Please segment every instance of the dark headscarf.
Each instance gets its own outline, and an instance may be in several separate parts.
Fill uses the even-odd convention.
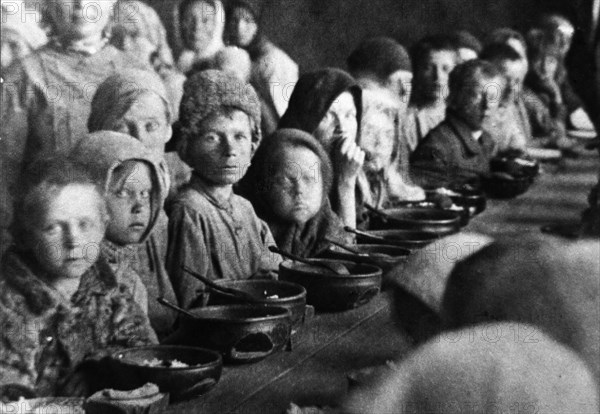
[[[385,79],[395,72],[402,70],[412,72],[412,66],[410,57],[406,49],[394,39],[385,37],[377,37],[364,40],[351,54],[347,60],[347,64],[350,71],[356,75],[357,72],[367,72],[374,73],[379,79]]]
[[[262,21],[265,3],[265,0],[230,0],[226,2],[226,20],[227,22],[231,21],[231,17],[235,9],[240,8],[244,8],[252,14],[257,24],[257,31],[253,40],[245,49],[249,54],[252,60],[255,61],[261,57],[266,51],[268,40],[263,34],[261,29],[262,27]]]
[[[324,241],[325,237],[334,238],[344,241],[341,222],[332,211],[326,195],[328,194],[332,184],[332,166],[328,155],[320,143],[311,135],[303,131],[295,129],[281,129],[263,140],[254,157],[250,168],[239,189],[242,194],[251,201],[258,216],[268,224],[279,247],[294,254],[306,257],[313,257],[329,247],[331,243]],[[288,148],[306,148],[318,156],[321,165],[320,180],[323,184],[323,203],[319,212],[302,226],[292,223],[283,221],[275,214],[269,201],[268,193],[271,191],[275,174],[281,166],[280,162],[283,151]]]
[[[345,92],[349,92],[353,95],[357,112],[357,117],[359,128],[362,115],[362,90],[355,80],[345,71],[333,68],[327,68],[302,75],[298,81],[291,96],[288,108],[279,123],[279,128],[290,128],[299,129],[312,134],[317,128],[332,104],[338,96]]]

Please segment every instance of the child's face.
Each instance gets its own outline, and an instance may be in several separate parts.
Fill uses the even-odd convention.
[[[249,165],[254,148],[252,137],[252,127],[249,115],[239,110],[233,110],[228,113],[215,113],[203,121],[197,136],[189,138],[188,149],[188,161],[197,174],[207,182],[217,186],[227,186],[235,184],[244,176]]]
[[[213,5],[207,2],[201,1],[196,1],[186,9],[183,18],[183,22],[184,36],[187,42],[195,51],[200,52],[205,51],[214,38],[216,30],[218,16],[217,11]]]
[[[334,142],[348,139],[354,142],[357,136],[358,128],[357,111],[353,96],[350,92],[344,92],[337,97],[330,107],[327,113],[321,121],[313,135],[322,143],[325,148],[329,149]]]
[[[421,75],[421,79],[423,83],[423,93],[430,99],[445,99],[448,92],[449,75],[455,67],[457,63],[457,57],[455,52],[448,50],[435,50],[430,52],[427,63]]]
[[[164,153],[164,145],[171,138],[172,130],[167,117],[167,110],[164,102],[156,93],[146,92],[136,99],[136,100],[126,113],[119,119],[113,125],[109,126],[110,130],[127,134],[139,140],[144,146],[160,153]]]
[[[455,103],[454,108],[459,115],[468,125],[474,131],[481,130],[484,121],[491,116],[498,107],[502,97],[502,92],[505,87],[505,79],[497,77],[489,79],[480,73],[476,73],[468,84],[469,86],[460,92],[459,99]]]
[[[547,79],[555,79],[558,67],[558,59],[554,56],[545,56],[541,61],[539,65],[540,67],[540,73]]]
[[[52,277],[56,279],[72,279],[81,277],[97,260],[99,253],[99,246],[104,236],[106,219],[100,206],[103,201],[95,188],[89,185],[73,184],[65,187],[54,197],[50,199],[44,213],[36,225],[30,240],[30,249],[41,267]]]
[[[151,195],[153,186],[150,168],[144,162],[135,162],[122,167],[121,171],[115,174],[106,196],[110,219],[106,234],[107,239],[120,245],[136,244],[140,242],[147,232],[152,213]]]
[[[78,40],[100,36],[110,21],[116,0],[81,0],[77,1],[67,0],[57,0],[48,4],[54,25],[60,36],[65,36],[74,40]]]
[[[525,77],[527,73],[527,65],[526,60],[520,59],[516,61],[505,60],[500,63],[501,70],[505,77],[507,81],[507,87],[508,87],[510,96],[514,98],[516,94],[520,92],[522,88]]]
[[[321,163],[319,157],[308,148],[300,147],[294,147],[285,149],[278,168],[273,179],[273,186],[270,190],[269,197],[274,213],[283,220],[302,225],[316,215],[322,206],[323,196],[323,184],[321,174]]]
[[[365,152],[365,162],[363,167],[366,171],[373,172],[378,172],[383,170],[389,166],[392,160],[392,156],[394,149],[394,142],[395,138],[394,123],[386,114],[378,111],[373,111],[365,117],[363,124],[364,124],[360,145]]]
[[[257,22],[251,12],[244,7],[236,7],[232,13],[230,22],[229,23],[229,29],[233,44],[243,48],[249,46],[252,42],[257,34],[258,28]]]

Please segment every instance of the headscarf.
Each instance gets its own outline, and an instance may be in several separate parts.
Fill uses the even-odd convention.
[[[457,264],[448,282],[442,305],[442,314],[445,325],[452,329],[490,321],[509,321],[534,324],[560,342],[569,346],[578,352],[600,379],[600,310],[597,303],[600,293],[600,273],[599,246],[597,241],[588,241],[576,243],[567,243],[540,237],[521,237],[507,239],[493,243],[464,261]]]
[[[362,90],[351,76],[343,70],[332,68],[327,68],[302,75],[298,81],[290,98],[288,109],[281,119],[278,127],[299,129],[312,134],[317,128],[336,98],[344,92],[350,92],[354,98],[359,128],[362,115]]]
[[[597,385],[591,373],[578,356],[543,333],[535,326],[523,324],[496,323],[469,327],[460,331],[443,333],[419,348],[393,368],[389,369],[374,383],[357,390],[344,405],[343,412],[360,414],[379,413],[474,413],[527,412],[550,413],[597,413],[599,408]]]
[[[412,72],[412,66],[409,54],[404,47],[392,38],[382,37],[377,37],[364,40],[351,54],[347,60],[348,67],[351,73],[355,74],[359,72],[367,72],[375,74],[380,79],[385,79],[392,74],[400,70]]]
[[[82,139],[72,152],[71,155],[74,160],[87,166],[92,177],[105,192],[109,191],[115,170],[126,161],[132,160],[145,163],[150,169],[152,175],[153,187],[151,198],[151,216],[150,223],[139,244],[146,241],[157,223],[165,199],[168,192],[161,177],[161,170],[160,163],[155,154],[145,147],[140,141],[128,135],[110,131],[100,131],[89,134],[86,138]]]
[[[242,194],[251,201],[258,216],[268,224],[279,247],[289,252],[305,257],[313,257],[329,247],[330,243],[324,240],[326,236],[343,240],[340,221],[331,210],[327,196],[332,184],[332,166],[328,155],[320,143],[312,136],[306,132],[294,129],[281,129],[264,139],[254,156],[252,164],[240,187]],[[319,157],[321,168],[319,179],[323,186],[323,198],[321,208],[317,214],[302,226],[292,223],[282,221],[273,211],[268,195],[272,190],[274,175],[281,166],[279,161],[286,148],[306,148]]]
[[[261,133],[260,129],[261,119],[260,102],[255,90],[250,84],[238,79],[235,75],[217,70],[206,70],[195,74],[188,79],[184,86],[184,94],[181,102],[178,128],[178,136],[177,150],[183,161],[187,161],[187,148],[188,142],[197,132],[202,122],[212,114],[225,108],[231,108],[239,110],[247,114],[253,122],[253,141],[257,146],[261,139]]]
[[[159,96],[164,103],[168,121],[172,121],[172,105],[168,98],[167,91],[161,79],[156,73],[137,69],[127,69],[108,77],[98,88],[93,98],[91,106],[91,112],[88,122],[88,128],[90,132],[110,129],[131,107],[144,93],[153,93]]]
[[[251,43],[247,46],[245,48],[249,54],[252,61],[256,61],[257,60],[266,53],[266,49],[269,42],[262,32],[262,22],[265,5],[265,0],[229,0],[226,4],[226,18],[228,22],[231,18],[233,11],[238,8],[245,8],[252,14],[257,24],[257,31]]]
[[[118,43],[121,38],[125,36],[140,37],[147,39],[151,44],[155,46],[157,55],[161,62],[168,65],[174,65],[173,55],[167,41],[167,34],[164,26],[158,14],[154,8],[142,1],[136,0],[121,1],[117,4],[116,21],[113,27],[111,41]]]
[[[177,65],[182,72],[187,73],[196,62],[212,58],[220,50],[225,46],[223,38],[225,27],[225,12],[222,0],[182,0],[175,3],[173,10],[173,36],[174,46],[177,56]],[[183,35],[182,16],[182,10],[187,8],[197,1],[201,1],[212,5],[215,9],[217,14],[215,31],[214,36],[207,48],[201,55],[197,55],[195,51],[192,51],[186,43],[185,36]]]

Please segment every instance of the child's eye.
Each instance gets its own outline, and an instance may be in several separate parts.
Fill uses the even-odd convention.
[[[211,133],[212,134],[207,134],[203,136],[202,135],[202,140],[206,142],[207,143],[213,144],[218,142],[219,141],[219,137],[215,134]]]
[[[94,223],[90,220],[86,220],[81,220],[79,223],[79,228],[84,231],[89,230],[94,227]]]
[[[151,196],[151,191],[149,190],[143,190],[140,194],[140,196],[144,199],[149,199]]]
[[[244,141],[248,139],[248,137],[244,134],[237,134],[235,137],[237,141]]]
[[[126,190],[123,189],[118,191],[114,194],[119,198],[128,198],[129,196],[129,194],[127,190]]]
[[[127,133],[127,134],[129,133],[129,129],[127,125],[125,123],[121,122],[116,124],[115,124],[112,129],[112,130],[116,132]]]
[[[60,233],[61,229],[62,229],[60,225],[56,223],[52,224],[51,224],[43,228],[43,232],[49,235],[55,235]]]

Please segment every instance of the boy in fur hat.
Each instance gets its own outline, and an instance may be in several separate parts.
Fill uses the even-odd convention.
[[[180,305],[190,308],[198,299],[197,290],[202,290],[201,283],[184,271],[183,267],[211,279],[245,279],[259,275],[265,275],[278,268],[280,259],[269,252],[268,247],[276,244],[267,225],[257,217],[251,203],[233,193],[233,186],[244,176],[260,140],[260,103],[252,86],[227,73],[213,70],[207,70],[194,75],[186,83],[180,111],[181,139],[177,147],[181,158],[193,168],[192,179],[173,202],[170,212],[168,262],[169,271]]]

